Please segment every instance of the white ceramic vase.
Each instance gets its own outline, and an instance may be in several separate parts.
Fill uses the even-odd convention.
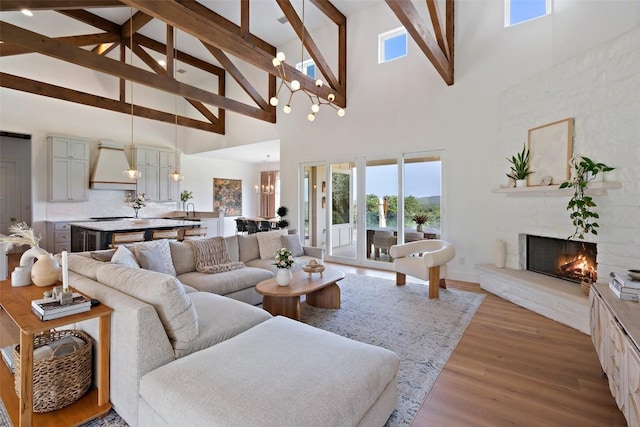
[[[275,278],[278,285],[281,286],[288,286],[290,283],[292,279],[292,274],[290,270],[291,269],[282,268],[278,268],[276,274]]]
[[[501,239],[496,239],[493,246],[494,265],[498,268],[504,268],[506,264],[506,259],[507,255],[506,250],[506,242]]]
[[[522,179],[520,180],[516,180],[516,188],[522,188],[527,187],[527,181],[526,179]]]

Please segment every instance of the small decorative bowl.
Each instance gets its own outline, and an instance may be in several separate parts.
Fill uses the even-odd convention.
[[[309,264],[308,265],[304,265],[302,268],[303,271],[309,273],[309,277],[313,273],[319,273],[322,277],[322,273],[325,269],[325,266],[321,264],[317,264],[313,265]]]
[[[640,270],[634,269],[632,269],[627,271],[628,276],[633,280],[636,280],[640,281]]]

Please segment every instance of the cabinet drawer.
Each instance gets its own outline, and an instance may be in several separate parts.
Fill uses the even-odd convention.
[[[65,223],[54,223],[54,230],[57,231],[67,230],[70,231],[71,229],[71,227],[69,223],[63,222]]]
[[[66,231],[65,230],[61,231],[55,231],[54,234],[54,240],[56,244],[60,243],[67,244],[70,242],[71,238],[71,232],[70,230]]]

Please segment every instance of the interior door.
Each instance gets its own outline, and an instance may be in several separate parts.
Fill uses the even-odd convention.
[[[3,158],[0,162],[0,233],[8,235],[8,228],[20,220],[20,201],[21,197],[19,189],[19,182],[17,178],[18,163],[16,160]]]

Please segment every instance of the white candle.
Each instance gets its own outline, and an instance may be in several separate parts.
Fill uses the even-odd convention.
[[[61,256],[62,254],[62,273],[63,291],[68,293],[69,289],[68,276],[68,262],[67,251],[62,251]]]

